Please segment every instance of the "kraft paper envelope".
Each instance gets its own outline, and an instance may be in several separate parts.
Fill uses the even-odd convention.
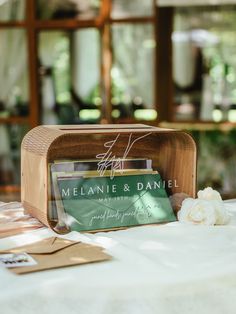
[[[95,262],[110,260],[112,257],[104,252],[102,247],[96,246],[80,242],[73,241],[56,237],[51,237],[35,243],[28,245],[19,247],[6,251],[0,251],[0,254],[11,253],[26,253],[30,255],[38,264],[31,266],[27,266],[8,268],[13,272],[17,274],[22,274],[45,270],[69,266],[78,265]]]

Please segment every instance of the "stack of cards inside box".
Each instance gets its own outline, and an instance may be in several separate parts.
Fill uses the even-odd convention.
[[[79,231],[97,231],[129,227],[134,226],[172,221],[176,219],[165,188],[165,184],[157,170],[153,170],[152,165],[152,160],[143,158],[128,158],[106,159],[99,159],[77,160],[57,160],[49,164],[50,209],[49,214],[51,220],[57,221],[56,229],[58,232]]]

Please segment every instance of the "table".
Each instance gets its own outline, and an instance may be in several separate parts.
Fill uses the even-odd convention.
[[[44,314],[56,313],[71,314],[78,313],[115,314],[119,313],[136,314],[150,314],[155,313],[168,314],[172,313],[185,314],[205,313],[210,314],[236,313],[236,200],[226,202],[232,216],[230,224],[226,226],[188,226],[177,222],[159,226],[147,226],[96,234],[81,234],[74,232],[67,234],[66,238],[98,244],[104,247],[114,258],[110,261],[47,271],[18,276],[11,273],[7,270],[0,268],[0,312],[6,314],[33,314]],[[0,249],[8,249],[18,245],[22,245],[55,235],[51,230],[44,228],[27,234],[6,238],[0,240]]]

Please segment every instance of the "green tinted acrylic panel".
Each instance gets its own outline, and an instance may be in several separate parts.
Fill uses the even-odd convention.
[[[106,229],[164,222],[172,221],[176,220],[174,213],[172,209],[162,181],[158,173],[151,174],[129,175],[110,177],[95,177],[85,178],[81,177],[59,178],[58,183],[64,209],[68,226],[71,230],[84,231]]]

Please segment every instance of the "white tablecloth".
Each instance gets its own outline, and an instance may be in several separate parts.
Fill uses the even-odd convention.
[[[73,232],[65,237],[72,239],[79,239],[86,242],[100,244],[115,258],[111,261],[72,267],[17,276],[0,267],[0,313],[7,314],[15,313],[20,314],[80,313],[113,314],[121,313],[134,314],[147,314],[156,313],[167,314],[171,313],[182,314],[196,313],[207,314],[236,314],[236,202],[229,202],[227,206],[231,211],[233,216],[229,225],[208,227],[200,226],[191,226],[175,223],[159,226],[153,226],[137,227],[126,230],[94,234],[81,234]],[[52,231],[45,228],[29,233],[0,240],[0,249],[6,249],[32,242],[54,235]]]

